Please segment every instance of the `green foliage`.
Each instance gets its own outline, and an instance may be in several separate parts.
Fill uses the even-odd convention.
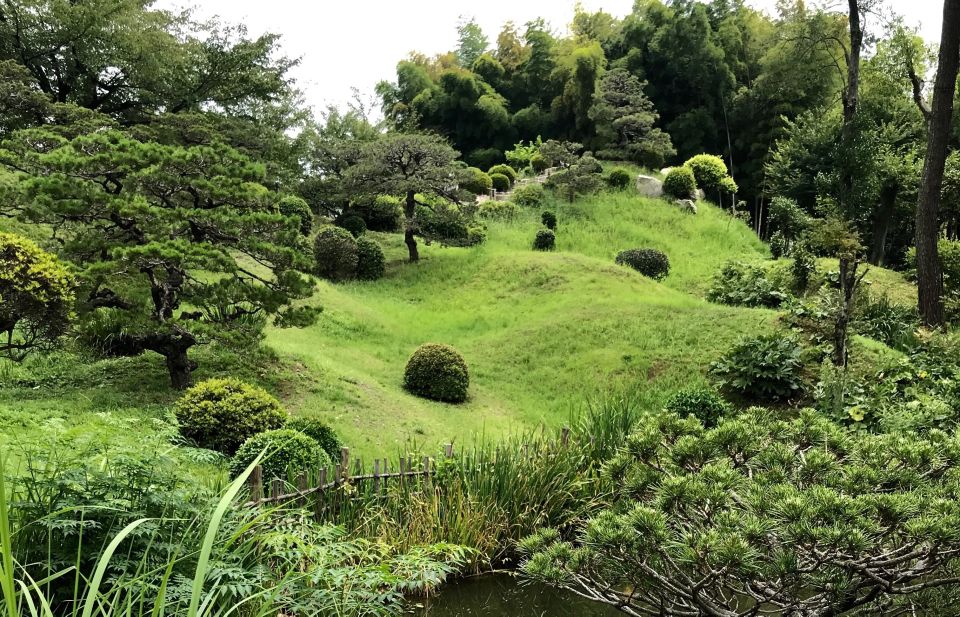
[[[293,217],[297,220],[301,234],[306,236],[311,233],[313,225],[313,215],[307,202],[300,197],[293,195],[285,195],[279,201],[277,207],[280,214],[287,217]]]
[[[336,433],[326,422],[315,416],[300,415],[289,418],[284,428],[302,433],[315,440],[332,461],[339,461],[343,445]]]
[[[538,183],[530,183],[516,187],[511,194],[511,200],[518,205],[524,207],[537,208],[543,205],[546,199],[546,195],[542,186]]]
[[[513,149],[505,152],[506,159],[512,169],[524,170],[530,167],[534,167],[534,171],[537,171],[533,161],[535,157],[539,157],[539,149],[542,144],[542,140],[538,138],[536,141],[530,141],[525,144],[522,141],[515,144]]]
[[[511,166],[504,164],[498,164],[490,168],[487,173],[492,176],[495,174],[500,174],[506,176],[509,180],[511,185],[517,180],[517,172]]]
[[[358,238],[364,234],[367,230],[367,226],[365,221],[362,217],[355,213],[349,213],[349,210],[347,215],[340,218],[336,221],[337,226],[347,230],[354,238]]]
[[[385,272],[385,257],[382,249],[379,243],[372,239],[366,236],[359,237],[356,242],[357,250],[357,258],[356,275],[359,280],[376,280],[382,278]]]
[[[551,211],[544,211],[541,215],[541,222],[543,226],[550,230],[556,231],[557,222],[557,218],[555,213]]]
[[[724,182],[729,178],[726,165],[721,157],[707,154],[698,154],[687,160],[683,166],[689,168],[693,173],[697,186],[709,195],[726,188],[730,192],[736,192],[736,187]]]
[[[264,390],[233,378],[204,380],[189,389],[175,402],[174,413],[182,435],[202,447],[218,451],[229,455],[234,453],[247,439],[260,432],[280,428],[288,418],[277,400]]]
[[[609,187],[618,190],[624,190],[630,185],[631,179],[630,173],[624,169],[618,168],[613,170],[607,175],[606,180]]]
[[[286,479],[289,472],[295,475],[301,472],[313,472],[320,468],[331,465],[331,459],[318,441],[299,431],[285,428],[256,433],[243,443],[232,458],[230,465],[231,472],[235,476],[241,474],[260,454],[265,455],[261,462],[264,479],[278,478]]]
[[[574,160],[568,165],[559,170],[552,173],[546,180],[545,185],[572,203],[577,196],[587,195],[598,192],[602,185],[602,178],[600,174],[602,168],[597,160],[591,156],[586,155]]]
[[[774,260],[786,256],[789,251],[789,242],[781,231],[778,230],[772,234],[769,241],[771,254]]]
[[[466,179],[460,182],[460,187],[476,195],[484,195],[488,193],[493,186],[490,175],[475,167],[471,167],[467,169],[467,175]]]
[[[482,202],[478,208],[478,214],[482,219],[503,220],[511,220],[517,217],[520,213],[520,208],[512,201],[490,200]]]
[[[453,403],[462,403],[468,398],[469,376],[467,365],[462,356],[453,348],[448,345],[429,343],[420,346],[411,356],[406,365],[403,384],[406,389],[412,393],[431,400]]]
[[[666,254],[659,250],[648,248],[627,249],[617,254],[615,260],[617,264],[628,266],[648,277],[657,280],[663,280],[670,272],[670,263]]]
[[[28,239],[12,234],[0,232],[0,334],[4,340],[0,340],[0,356],[21,360],[31,351],[51,345],[66,332],[71,320],[74,297],[75,279],[66,267],[57,260],[55,256],[44,251]]]
[[[868,289],[862,289],[857,292],[857,303],[853,323],[853,328],[857,333],[881,342],[892,348],[899,349],[906,349],[914,343],[914,333],[919,325],[919,316],[915,307],[907,307],[892,303],[886,293],[875,299]]]
[[[314,255],[316,262],[316,271],[318,275],[331,281],[338,282],[351,279],[356,275],[359,258],[357,242],[351,232],[341,227],[325,226],[319,231],[314,240]]]
[[[763,267],[737,262],[727,262],[715,275],[711,286],[707,293],[707,299],[711,301],[734,306],[763,307],[778,308],[789,296],[782,283],[776,280]]]
[[[717,425],[720,419],[731,413],[731,408],[721,396],[712,389],[708,388],[686,388],[678,391],[669,398],[665,406],[665,410],[682,418],[693,417],[700,421],[706,428],[711,428]]]
[[[791,273],[794,289],[797,293],[802,295],[809,289],[811,281],[817,270],[816,265],[816,261],[813,255],[809,250],[805,242],[800,242],[794,248],[791,253],[793,260],[791,267]]]
[[[532,245],[533,250],[544,251],[552,251],[555,249],[556,237],[554,230],[547,228],[543,229],[539,229],[536,233]]]
[[[807,229],[810,223],[809,219],[794,199],[778,196],[771,199],[768,208],[768,229],[772,229],[775,233],[779,233],[788,240],[798,239]]]
[[[493,147],[483,147],[474,149],[468,152],[464,159],[469,165],[482,169],[487,169],[503,161],[504,159],[504,153],[500,149]]]
[[[843,255],[855,256],[861,254],[864,248],[861,243],[859,235],[851,226],[849,222],[837,217],[830,217],[813,222],[805,237],[810,250],[819,257],[835,257]]]
[[[367,231],[396,232],[402,228],[403,214],[401,200],[389,195],[379,195],[371,200],[365,200],[354,204],[344,212],[344,216],[354,213],[362,217],[366,224]]]
[[[960,318],[960,240],[951,240],[941,238],[938,242],[938,255],[942,269],[943,279],[945,312],[949,321],[955,321]],[[907,266],[911,275],[915,278],[916,274],[916,249],[912,246],[907,255]]]
[[[682,166],[673,168],[665,175],[663,182],[663,189],[665,194],[676,199],[689,199],[693,198],[697,188],[696,180],[693,172],[689,167]]]
[[[492,186],[497,192],[508,192],[511,186],[511,181],[506,175],[499,173],[494,173],[490,175]]]
[[[711,365],[711,373],[719,378],[723,386],[749,399],[765,401],[787,400],[801,394],[803,387],[801,354],[802,350],[799,341],[792,336],[778,333],[769,335],[763,335],[742,341],[736,345],[720,359]]]
[[[539,174],[544,172],[549,166],[548,162],[542,154],[536,153],[531,156],[530,161],[530,165],[534,172]]]

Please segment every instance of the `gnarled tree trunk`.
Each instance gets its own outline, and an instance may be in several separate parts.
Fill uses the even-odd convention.
[[[408,249],[409,261],[412,263],[419,262],[419,257],[418,248],[415,236],[416,228],[416,200],[414,191],[407,191],[404,213],[405,217],[405,243]]]

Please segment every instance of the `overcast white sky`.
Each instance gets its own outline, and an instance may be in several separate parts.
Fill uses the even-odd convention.
[[[352,86],[370,95],[377,81],[395,78],[396,62],[414,50],[430,55],[451,50],[456,46],[456,28],[460,16],[475,17],[493,43],[505,20],[511,20],[519,25],[537,17],[544,17],[556,31],[564,31],[573,15],[575,0],[412,0],[405,2],[388,0],[157,0],[158,8],[182,8],[194,6],[199,18],[219,16],[229,23],[245,23],[253,36],[267,31],[281,34],[283,47],[288,55],[303,58],[294,75],[309,104],[320,110],[328,104],[341,105],[350,99]],[[939,42],[943,0],[887,0],[888,6],[905,17],[908,24],[919,26],[924,37],[931,42]],[[583,7],[590,11],[602,9],[618,17],[630,12],[634,0],[582,0]],[[773,14],[776,0],[746,0],[749,4]]]

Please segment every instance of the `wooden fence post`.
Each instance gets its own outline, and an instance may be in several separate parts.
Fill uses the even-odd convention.
[[[379,477],[380,473],[380,460],[379,458],[374,461],[373,479],[374,493],[379,495],[380,479]]]
[[[306,503],[306,498],[305,493],[308,488],[308,483],[307,474],[304,470],[297,476],[297,489],[300,494],[298,501],[301,506],[304,506]]]
[[[271,495],[271,500],[277,501],[281,494],[282,482],[283,481],[275,477],[271,479],[270,489]]]
[[[249,478],[249,480],[251,499],[255,504],[259,504],[263,496],[262,471],[262,467],[258,464],[253,470]]]
[[[343,475],[342,478],[345,481],[349,480],[350,475],[349,460],[350,460],[349,449],[348,447],[341,447],[341,467]]]
[[[453,454],[453,443],[449,443],[444,446],[444,453],[447,458],[452,458]]]
[[[424,484],[428,485],[430,481],[430,464],[431,464],[429,456],[423,456],[423,466]]]
[[[561,442],[564,447],[568,446],[570,434],[570,428],[567,426],[563,426],[561,433]]]

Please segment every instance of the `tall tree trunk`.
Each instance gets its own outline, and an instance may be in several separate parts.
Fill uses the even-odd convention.
[[[191,374],[197,367],[197,363],[188,357],[188,352],[197,342],[196,338],[189,332],[180,328],[176,328],[178,334],[164,333],[147,335],[139,341],[139,346],[143,349],[147,349],[164,356],[172,387],[179,390],[187,388],[191,383]]]
[[[859,265],[859,260],[849,255],[842,255],[839,260],[840,296],[840,305],[834,323],[834,347],[832,355],[833,365],[839,367],[846,367],[849,359],[849,326],[853,315],[856,293],[867,271],[863,271],[858,278],[857,272]]]
[[[937,72],[929,116],[927,149],[921,181],[916,216],[916,253],[918,284],[918,306],[923,323],[929,327],[941,327],[944,323],[943,290],[943,279],[937,244],[939,237],[939,203],[953,111],[953,103],[960,60],[960,0],[944,0],[942,31]]]
[[[860,58],[863,41],[863,31],[859,7],[859,0],[848,0],[849,13],[848,18],[849,25],[850,47],[847,53],[847,82],[842,96],[843,118],[841,134],[842,147],[848,161],[851,160],[849,154],[852,150],[856,133],[856,127],[855,120],[859,105]],[[840,174],[841,188],[840,202],[845,214],[849,217],[855,206],[850,203],[854,182],[854,170],[845,162],[841,167]]]
[[[897,186],[886,186],[881,191],[879,197],[879,210],[874,219],[871,247],[869,262],[874,265],[883,266],[886,248],[886,242],[890,227],[890,223],[895,209],[896,201],[899,191]]]
[[[416,201],[414,191],[408,191],[406,196],[405,207],[405,243],[408,249],[409,261],[412,263],[419,262],[419,257],[418,248],[415,236],[416,228]]]

